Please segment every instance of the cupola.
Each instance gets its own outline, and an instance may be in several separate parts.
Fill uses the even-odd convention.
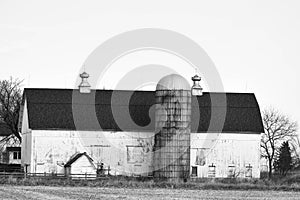
[[[79,92],[82,93],[90,93],[91,89],[90,89],[91,87],[87,80],[89,78],[89,74],[88,74],[85,72],[84,72],[80,74],[80,76],[82,80],[79,86]]]
[[[200,77],[197,75],[196,75],[192,77],[193,84],[192,89],[192,95],[197,96],[202,96],[202,92],[203,88],[201,87],[199,82],[201,81],[201,77]]]

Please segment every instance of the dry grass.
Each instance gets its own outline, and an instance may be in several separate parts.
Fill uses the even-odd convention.
[[[148,188],[184,189],[197,190],[257,190],[292,191],[296,191],[300,192],[300,175],[296,176],[283,178],[277,180],[257,179],[197,179],[197,182],[190,180],[185,183],[181,182],[181,183],[166,181],[162,180],[156,181],[152,179],[146,178],[120,177],[109,177],[105,179],[93,180],[85,181],[87,180],[70,180],[66,179],[44,178],[36,178],[20,179],[12,177],[4,178],[0,178],[0,184],[8,185],[31,186],[61,186],[66,187],[70,186],[83,187],[98,187],[130,188],[139,188],[143,189]]]
[[[249,199],[253,200],[256,199],[293,200],[299,199],[300,192],[272,191],[254,191],[218,190],[199,190],[177,189],[166,189],[168,188],[160,189],[156,188],[154,189],[140,188],[136,189],[130,188],[117,188],[79,187],[63,187],[41,186],[22,186],[0,185],[0,196],[2,200],[12,199],[17,200],[26,199],[30,200],[45,199],[57,200],[68,199],[76,200],[79,199],[146,199],[144,200],[153,199],[205,199],[203,200],[212,199]]]

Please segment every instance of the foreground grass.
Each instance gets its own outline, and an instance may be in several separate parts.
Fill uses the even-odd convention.
[[[183,182],[175,182],[160,180],[146,179],[142,178],[122,177],[110,177],[105,179],[95,180],[69,180],[65,179],[43,178],[35,178],[19,179],[11,177],[7,178],[0,178],[0,184],[5,185],[33,186],[62,186],[66,187],[70,186],[83,187],[98,187],[107,188],[111,187],[116,188],[153,188],[178,189],[201,190],[255,190],[262,191],[260,190],[287,191],[300,191],[300,175],[296,176],[290,177],[274,180],[260,179],[197,179],[197,181],[191,180],[185,183]]]
[[[206,200],[211,199],[252,199],[250,200],[258,199],[289,200],[294,200],[299,199],[300,192],[282,191],[255,191],[219,190],[201,190],[179,189],[155,188],[156,189],[140,188],[116,188],[112,187],[108,188],[104,187],[102,188],[96,187],[64,187],[42,186],[37,186],[33,187],[29,186],[22,186],[0,185],[0,196],[2,200],[6,200],[10,199],[14,200],[29,199],[27,200],[48,199],[56,200],[69,199],[75,200],[80,199],[134,199],[141,199],[145,200],[154,199],[202,199]]]

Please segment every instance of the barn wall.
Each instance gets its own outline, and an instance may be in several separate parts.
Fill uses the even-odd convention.
[[[22,113],[22,121],[21,126],[22,124],[21,129],[21,133],[26,133],[30,132],[28,121],[28,115],[27,104],[27,100],[25,99],[23,110],[21,113]]]
[[[124,175],[141,174],[147,175],[148,172],[152,170],[152,152],[154,137],[153,139],[154,133],[126,132],[108,132],[84,131],[38,130],[33,130],[32,133],[33,156],[32,163],[33,168],[31,172],[38,173],[42,172],[53,173],[63,173],[64,171],[63,164],[67,162],[76,152],[86,152],[93,159],[96,164],[103,162],[106,169],[109,165],[111,169],[111,174],[115,175],[120,174]]]
[[[30,128],[29,130],[28,118],[27,101],[25,98],[24,106],[22,114],[22,124],[21,131],[22,135],[21,154],[21,164],[25,167],[23,168],[29,172],[32,171],[33,167],[31,163],[32,163],[32,134]],[[27,167],[29,169],[26,169],[26,165]]]
[[[149,175],[153,168],[153,157],[154,133],[124,132],[108,132],[86,131],[76,132],[78,131],[33,130],[32,133],[28,133],[23,141],[29,148],[32,145],[32,149],[21,149],[26,152],[22,158],[22,162],[30,160],[30,155],[32,155],[31,162],[31,172],[41,173],[45,172],[50,173],[64,173],[64,169],[63,165],[77,152],[86,152],[94,161],[96,165],[103,162],[106,169],[110,165],[112,175],[132,175],[136,174]],[[245,134],[247,133],[235,134],[224,133],[215,138],[210,132],[209,136],[203,133],[191,133],[191,158],[190,165],[197,168],[197,177],[208,177],[209,165],[214,164],[216,167],[216,177],[228,177],[229,166],[234,166],[235,174],[241,177],[245,177],[246,167],[250,164],[252,168],[252,177],[259,177],[260,169],[260,134]],[[32,136],[32,144],[29,143]]]
[[[32,133],[30,132],[26,133],[23,133],[22,136],[21,153],[21,163],[26,171],[25,166],[28,166],[28,172],[31,171],[32,171],[32,139]],[[30,167],[31,169],[29,169]]]
[[[259,178],[260,174],[260,134],[249,134],[243,133],[235,134],[225,133],[219,134],[191,133],[191,166],[197,167],[197,177],[208,177],[209,165],[213,164],[215,167],[216,177],[228,177],[229,173],[229,169],[234,170],[235,176],[242,177],[246,177],[246,166],[252,165],[252,177]]]

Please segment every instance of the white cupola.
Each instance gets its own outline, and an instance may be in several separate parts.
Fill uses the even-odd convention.
[[[79,92],[82,93],[90,93],[91,91],[91,87],[87,80],[89,78],[89,74],[85,73],[87,72],[82,72],[84,73],[80,74],[80,76],[82,80],[79,86],[78,85],[79,89]]]
[[[199,82],[201,81],[201,77],[200,77],[197,75],[196,75],[192,77],[193,84],[192,89],[192,95],[197,96],[202,96],[202,92],[203,88],[201,87]]]

